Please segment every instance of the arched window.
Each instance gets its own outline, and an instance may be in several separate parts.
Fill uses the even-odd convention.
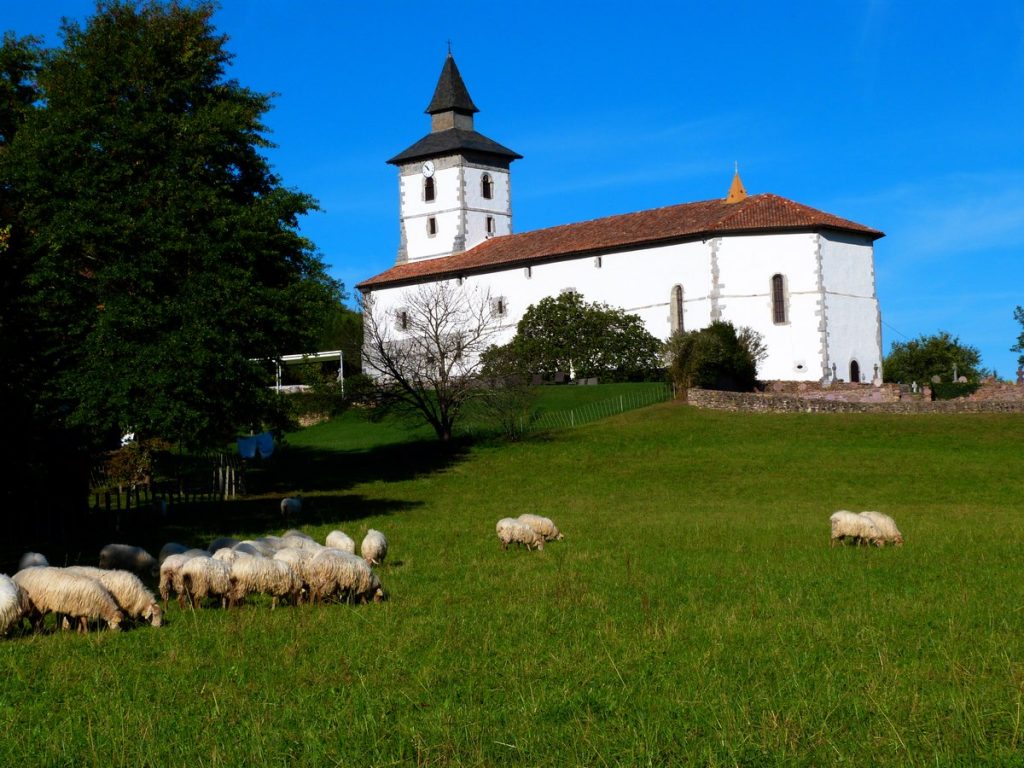
[[[857,360],[851,360],[850,365],[850,382],[855,383],[859,383],[861,379],[860,374],[859,364]]]
[[[481,179],[481,188],[483,199],[493,199],[494,184],[490,174],[484,173]]]
[[[785,286],[784,277],[780,274],[774,274],[771,279],[773,322],[776,324],[785,324],[787,321],[787,316],[785,296]]]
[[[683,303],[684,295],[682,286],[677,284],[671,289],[670,306],[670,327],[672,332],[684,332],[684,307]]]
[[[428,202],[435,200],[435,182],[433,176],[424,178],[424,200]]]

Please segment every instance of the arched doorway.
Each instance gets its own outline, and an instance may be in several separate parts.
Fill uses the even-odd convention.
[[[861,382],[859,365],[856,360],[852,360],[850,364],[850,382],[857,383]]]

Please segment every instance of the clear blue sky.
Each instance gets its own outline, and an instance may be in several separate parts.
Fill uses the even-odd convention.
[[[736,160],[749,193],[772,192],[885,231],[875,251],[885,353],[892,341],[945,330],[980,348],[985,365],[1010,378],[1018,356],[1008,351],[1021,330],[1011,313],[1024,299],[1024,7],[1018,0],[935,2],[638,3],[528,2],[362,3],[333,0],[225,0],[214,19],[235,57],[230,75],[254,90],[278,93],[267,121],[276,144],[269,158],[285,184],[316,196],[324,210],[303,222],[303,229],[347,288],[393,264],[398,242],[397,173],[384,162],[430,130],[426,108],[451,41],[453,53],[479,112],[475,125],[484,134],[525,156],[513,165],[513,229],[517,232],[653,207],[725,196]],[[0,28],[41,35],[55,45],[60,16],[84,20],[94,6],[87,0],[6,0],[0,12]]]

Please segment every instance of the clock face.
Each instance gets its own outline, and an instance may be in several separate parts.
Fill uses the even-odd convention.
[[[435,169],[434,165],[432,161],[425,161],[422,166],[422,175],[428,178],[432,176]]]

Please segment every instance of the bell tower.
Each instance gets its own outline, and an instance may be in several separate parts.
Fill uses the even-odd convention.
[[[400,216],[401,236],[396,263],[443,257],[468,250],[491,237],[512,234],[510,163],[522,156],[477,132],[474,127],[474,115],[479,111],[472,100],[449,51],[430,103],[425,111],[431,116],[431,132],[387,162],[399,169]]]

